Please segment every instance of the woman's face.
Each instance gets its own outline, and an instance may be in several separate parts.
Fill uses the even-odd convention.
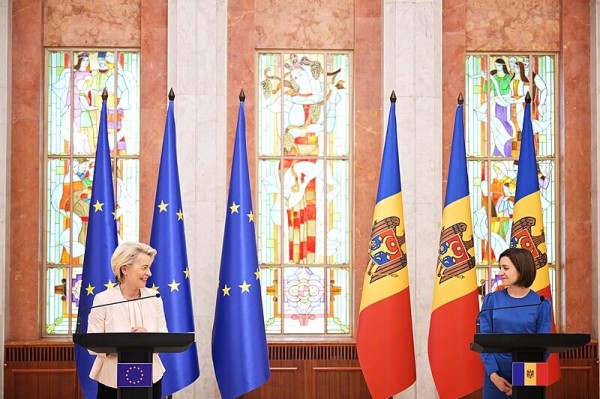
[[[520,279],[520,274],[517,270],[515,266],[509,257],[505,256],[500,259],[499,264],[499,270],[500,268],[499,274],[502,280],[503,286],[507,287],[512,286],[516,286],[516,282]]]
[[[149,255],[141,253],[138,256],[132,264],[122,267],[123,275],[122,284],[134,288],[144,288],[148,279],[152,274],[150,270],[152,261]]]

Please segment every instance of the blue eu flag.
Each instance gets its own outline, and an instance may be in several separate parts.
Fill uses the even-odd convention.
[[[242,90],[240,97],[240,104],[232,166],[223,245],[212,340],[212,354],[215,372],[221,394],[223,399],[231,399],[250,391],[265,383],[270,378],[270,372],[262,305],[254,221],[246,149],[246,135],[244,109],[244,95]]]
[[[107,126],[107,109],[106,100],[107,96],[106,91],[103,95],[103,99],[94,167],[93,184],[86,241],[77,325],[76,332],[87,332],[89,309],[93,304],[94,296],[100,292],[108,289],[112,289],[115,284],[115,277],[112,272],[110,262],[113,253],[118,244],[117,232],[114,213],[115,209],[115,204]],[[97,382],[88,377],[95,358],[84,348],[75,344],[76,366],[84,395],[86,399],[95,399],[97,394]]]
[[[180,189],[176,147],[176,133],[174,115],[174,94],[171,89],[165,128],[151,234],[150,245],[158,251],[152,266],[152,275],[147,284],[161,293],[169,332],[195,332],[190,284],[190,272],[188,263],[185,237],[183,208]],[[166,370],[162,382],[162,397],[167,396],[188,386],[198,378],[200,373],[196,343],[182,353],[165,353],[160,355]]]

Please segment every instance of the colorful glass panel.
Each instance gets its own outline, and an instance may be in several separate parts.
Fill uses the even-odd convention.
[[[116,147],[118,154],[139,154],[139,54],[134,52],[94,51],[80,51],[76,52],[50,51],[48,55],[48,107],[47,111],[48,127],[48,154],[55,155],[73,154],[78,155],[90,155],[95,153],[103,90],[107,89],[107,122],[110,149],[114,152]]]
[[[69,333],[69,307],[71,302],[67,297],[70,291],[67,268],[56,268],[52,267],[47,269],[46,280],[46,315],[45,332],[48,334],[64,334]]]
[[[262,76],[259,76],[259,94],[257,100],[259,112],[258,113],[258,132],[257,139],[259,156],[279,156],[281,153],[282,143],[280,139],[282,130],[283,91],[286,89],[283,86],[283,67],[281,54],[259,54],[258,59],[258,69]]]
[[[466,57],[466,76],[465,121],[472,210],[473,214],[475,249],[480,285],[487,292],[501,288],[501,282],[498,276],[497,257],[504,249],[508,248],[512,221],[520,145],[526,94],[531,96],[531,113],[538,167],[538,174],[552,289],[554,295],[556,288],[557,247],[556,242],[559,227],[557,223],[557,200],[559,196],[556,178],[558,161],[557,144],[557,130],[556,55],[506,54],[473,54]]]
[[[281,288],[281,268],[261,268],[260,273],[263,304],[263,309],[266,331],[268,333],[280,334],[282,331]]]
[[[288,267],[284,269],[283,288],[283,307],[284,313],[283,328],[283,332],[287,334],[321,334],[325,333],[325,306],[326,290],[325,269],[321,267]]]
[[[349,83],[352,78],[350,74],[351,71],[349,67],[350,59],[347,54],[329,54],[327,57],[327,76],[326,87],[327,107],[326,111],[327,153],[332,156],[348,156],[350,149],[351,130],[350,97]]]
[[[124,241],[137,241],[139,236],[139,205],[140,193],[139,184],[140,168],[138,159],[119,159],[117,163],[116,174],[116,187],[115,191],[116,199],[116,211],[117,231],[120,238]]]
[[[327,333],[350,334],[351,297],[350,286],[350,272],[349,268],[327,268],[328,277],[327,304]]]
[[[273,52],[257,54],[259,94],[257,114],[258,180],[258,230],[257,235],[258,255],[266,287],[263,295],[267,332],[271,334],[350,334],[351,319],[349,270],[351,241],[351,171],[350,158],[352,137],[351,132],[351,55],[346,53],[296,52]],[[330,303],[326,292],[331,289],[336,290]],[[329,287],[327,281],[335,281],[335,287]],[[345,268],[328,268],[341,265]]]
[[[256,218],[258,222],[257,240],[258,258],[260,264],[275,265],[281,264],[281,240],[280,233],[283,222],[281,209],[282,205],[281,194],[281,186],[279,176],[279,159],[263,159],[258,161],[258,213],[259,217]]]
[[[47,203],[46,230],[47,246],[46,251],[47,263],[51,264],[72,265],[82,265],[85,246],[85,239],[90,203],[93,178],[93,167],[94,159],[86,158],[57,158],[48,160],[47,179]]]
[[[324,181],[326,184],[326,189],[325,198],[327,202],[327,222],[324,232],[326,239],[317,241],[317,262],[333,265],[348,265],[350,258],[351,239],[350,232],[351,225],[348,223],[350,219],[350,167],[349,162],[344,160],[332,160],[327,163],[326,175]],[[321,248],[322,244],[326,248]]]
[[[46,195],[45,228],[46,297],[45,318],[46,322],[45,335],[70,334],[69,324],[74,325],[79,293],[77,283],[84,257],[88,215],[93,184],[94,159],[97,142],[103,89],[107,90],[107,127],[114,174],[117,209],[116,216],[120,240],[137,240],[139,219],[140,87],[140,53],[135,51],[95,50],[48,50],[46,61],[46,145],[47,155],[45,191]],[[58,300],[57,287],[60,280],[63,292]]]

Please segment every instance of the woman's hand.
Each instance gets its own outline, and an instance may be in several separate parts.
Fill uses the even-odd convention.
[[[490,375],[490,379],[499,390],[504,393],[508,396],[512,396],[512,385],[505,379],[495,372]]]
[[[131,332],[147,332],[146,328],[142,327],[132,327]]]

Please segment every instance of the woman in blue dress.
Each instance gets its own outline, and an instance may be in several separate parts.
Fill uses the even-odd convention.
[[[499,258],[500,276],[505,289],[491,293],[485,297],[481,310],[494,309],[480,313],[480,333],[550,333],[552,322],[551,304],[530,288],[536,278],[536,270],[533,257],[529,251],[521,248],[509,248],[502,253]],[[512,395],[512,357],[510,353],[482,353],[481,357],[485,368],[485,374],[483,390],[483,399],[505,398]],[[522,306],[518,308],[504,309],[497,309],[515,306]]]

